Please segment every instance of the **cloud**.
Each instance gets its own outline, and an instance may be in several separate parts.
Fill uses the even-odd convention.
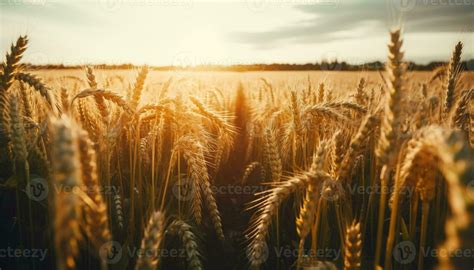
[[[281,44],[322,43],[331,42],[336,40],[378,36],[385,33],[390,28],[397,25],[401,22],[406,32],[415,33],[474,32],[472,24],[474,17],[474,0],[371,0],[366,1],[340,0],[336,5],[307,4],[292,7],[307,15],[311,15],[310,19],[300,20],[286,26],[263,32],[232,32],[233,40],[237,42],[252,45],[257,48],[268,48],[275,47]],[[401,1],[412,5],[400,6]],[[358,33],[359,37],[354,37],[354,33]]]
[[[100,17],[95,14],[93,14],[87,9],[87,5],[93,5],[93,3],[86,3],[82,5],[76,2],[67,2],[59,1],[51,2],[44,0],[37,0],[37,4],[33,4],[35,0],[13,1],[0,0],[0,2],[3,1],[0,5],[3,13],[2,21],[18,19],[19,18],[25,18],[37,22],[46,22],[67,25],[92,25],[101,22]]]

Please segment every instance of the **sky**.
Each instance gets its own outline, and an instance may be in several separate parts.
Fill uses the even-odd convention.
[[[376,60],[385,61],[387,53],[388,33],[391,28],[399,25],[403,26],[405,55],[408,60],[423,63],[440,60],[447,61],[456,42],[460,40],[464,42],[464,59],[474,58],[474,0],[259,0],[206,2],[195,0],[0,0],[0,48],[3,53],[19,35],[27,34],[31,43],[24,60],[35,64],[60,63],[72,65],[97,64],[119,64],[126,63],[156,65],[177,65],[184,66],[204,64],[228,65],[262,63],[311,63],[323,60],[335,60],[358,64]]]

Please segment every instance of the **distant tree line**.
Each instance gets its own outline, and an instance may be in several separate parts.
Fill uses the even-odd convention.
[[[154,66],[150,69],[161,71],[235,71],[239,72],[252,71],[332,71],[373,71],[384,70],[384,63],[377,61],[360,64],[350,64],[346,62],[337,62],[339,61],[328,62],[324,61],[320,63],[294,64],[281,64],[277,63],[271,64],[234,65],[225,66],[221,65],[206,65],[188,66],[184,67],[180,66]],[[425,65],[419,64],[412,62],[407,63],[409,70],[422,71],[430,71],[442,65],[447,64],[446,62],[431,62]],[[58,64],[39,65],[25,64],[26,68],[31,69],[76,69],[83,68],[83,66]],[[133,69],[139,67],[132,64],[109,65],[105,64],[93,65],[97,69]],[[461,63],[461,67],[465,70],[474,71],[474,59],[472,59]]]

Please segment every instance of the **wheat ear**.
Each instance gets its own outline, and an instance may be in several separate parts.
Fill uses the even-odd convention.
[[[86,97],[91,96],[95,96],[93,97],[99,96],[114,103],[120,107],[125,111],[130,114],[133,114],[133,112],[126,102],[122,97],[115,93],[110,91],[99,89],[87,89],[80,92],[71,100],[71,105],[77,99],[85,98]]]
[[[145,230],[143,238],[141,244],[141,248],[142,252],[139,253],[138,259],[135,268],[137,270],[147,270],[156,269],[158,264],[159,256],[159,247],[163,239],[164,223],[164,214],[158,211],[151,215],[147,226]]]
[[[244,173],[242,177],[241,183],[244,184],[245,184],[248,179],[250,175],[257,167],[261,166],[260,162],[252,162],[245,168]]]
[[[381,131],[376,151],[377,156],[381,164],[386,164],[396,151],[395,143],[400,132],[400,125],[401,121],[400,117],[401,111],[401,98],[403,93],[403,89],[405,68],[403,63],[403,58],[404,54],[401,50],[403,42],[401,38],[401,32],[399,28],[390,33],[391,42],[388,44],[389,52],[387,66],[387,71],[389,75],[389,89],[388,94],[386,97],[384,115],[382,122]]]
[[[187,162],[190,178],[192,190],[192,196],[191,207],[192,213],[197,224],[200,224],[202,220],[202,205],[203,203],[202,198],[201,185],[201,181],[208,178],[208,173],[206,164],[203,156],[199,155],[202,153],[202,146],[196,139],[189,137],[184,137],[178,140],[173,151],[175,153],[180,152],[183,156]]]
[[[27,36],[20,36],[17,40],[15,45],[12,44],[10,53],[7,53],[5,63],[1,64],[3,69],[0,79],[0,92],[4,92],[8,90],[13,83],[16,75],[19,69],[20,61],[23,55],[27,48],[28,41]]]
[[[344,262],[344,270],[356,270],[361,269],[361,263],[362,243],[361,236],[360,223],[354,220],[351,225],[347,228],[346,235],[344,253],[345,251]]]
[[[33,115],[33,112],[31,100],[29,97],[30,93],[24,83],[20,82],[20,86],[19,88],[24,111],[24,113],[25,117],[29,117],[30,119]]]
[[[265,132],[265,147],[266,155],[268,159],[268,163],[270,166],[271,173],[272,177],[272,182],[279,182],[282,174],[282,164],[276,140],[274,133],[269,129],[268,128]]]
[[[334,135],[332,139],[330,157],[330,163],[331,175],[336,178],[337,172],[344,158],[346,144],[343,132],[341,130],[337,130]]]
[[[124,216],[122,203],[120,194],[117,192],[116,192],[113,197],[113,202],[117,224],[120,231],[123,229],[124,225]]]
[[[314,119],[315,121],[319,121],[323,119],[326,120],[331,120],[334,124],[343,126],[345,124],[352,124],[352,121],[348,118],[332,108],[321,104],[317,104],[307,108],[305,112],[306,115],[311,115]]]
[[[367,109],[361,105],[359,104],[347,101],[340,101],[336,102],[330,102],[323,104],[326,106],[332,108],[342,109],[346,109],[359,113],[363,114],[367,113]]]
[[[235,131],[232,125],[228,124],[223,117],[212,111],[207,108],[204,105],[198,98],[194,97],[190,97],[190,99],[194,105],[198,108],[200,114],[207,118],[216,125],[224,130],[228,133],[231,134],[235,133]]]
[[[200,222],[201,201],[203,198],[207,205],[211,219],[219,239],[224,240],[224,235],[220,215],[214,195],[212,191],[208,172],[205,160],[203,147],[199,141],[191,137],[183,137],[177,144],[178,148],[187,161],[192,179],[194,189],[193,198],[193,211],[197,222]],[[200,192],[202,192],[202,199],[200,194]]]
[[[444,108],[444,112],[447,116],[451,110],[451,109],[455,102],[455,94],[456,96],[455,90],[456,84],[459,77],[460,71],[460,67],[461,57],[463,46],[462,42],[458,42],[452,54],[447,71],[447,77],[445,97]]]
[[[145,82],[146,78],[148,74],[148,66],[144,65],[141,69],[136,79],[130,104],[131,109],[136,109],[140,101]]]
[[[16,79],[26,84],[27,84],[40,93],[46,100],[50,106],[53,106],[53,101],[50,94],[50,90],[39,78],[34,75],[28,73],[24,73],[20,72],[21,73],[16,74]]]
[[[109,110],[103,96],[101,95],[93,95],[96,105],[102,118],[102,121],[105,127],[108,125],[109,117]],[[91,89],[98,89],[98,84],[94,72],[93,67],[89,66],[87,67],[86,68],[86,75],[88,84]]]
[[[298,251],[298,263],[301,259],[302,254],[303,256],[303,251],[305,239],[309,233],[313,225],[317,208],[319,198],[321,182],[313,181],[309,183],[309,184],[304,197],[303,203],[300,209],[299,214],[296,220],[296,227],[299,238],[300,236],[300,241]],[[319,146],[317,150],[313,156],[313,160],[309,172],[310,175],[316,175],[317,172],[321,172],[323,169],[327,152],[327,141],[321,141]]]
[[[82,215],[80,199],[74,188],[81,187],[80,176],[80,168],[78,151],[77,146],[77,138],[73,128],[72,123],[67,117],[63,117],[53,121],[51,126],[53,135],[52,152],[53,177],[55,185],[58,185],[60,189],[55,198],[54,220],[55,242],[57,265],[58,269],[75,269],[75,258],[79,253],[78,245],[81,238],[79,222]]]
[[[320,103],[324,102],[325,94],[325,87],[324,83],[322,83],[319,85],[318,92],[318,102]]]
[[[456,108],[451,121],[453,125],[459,128],[468,132],[469,130],[469,120],[470,116],[469,107],[470,104],[474,103],[474,89],[469,89],[471,90],[466,90],[461,93],[461,97],[457,103]]]
[[[96,141],[100,134],[101,130],[100,125],[93,116],[90,115],[87,104],[84,99],[83,101],[82,99],[78,101],[78,103],[77,107],[79,114],[81,123],[83,127],[83,128],[87,129],[88,132],[91,138],[95,141]]]
[[[363,78],[361,78],[358,85],[356,92],[355,98],[358,104],[364,105],[366,103],[367,97],[367,96],[364,91],[365,83],[365,79]]]
[[[361,125],[357,133],[350,143],[350,148],[345,154],[337,173],[337,179],[340,181],[348,181],[350,177],[351,172],[357,157],[362,154],[365,149],[365,143],[370,136],[374,131],[379,122],[379,120],[376,116],[370,115],[364,121]]]
[[[188,268],[194,270],[199,270],[203,268],[201,261],[201,256],[198,245],[196,237],[192,231],[192,227],[188,224],[181,220],[176,220],[169,226],[168,230],[172,233],[178,234],[180,238],[186,252],[187,260],[188,264]]]
[[[247,249],[247,252],[250,262],[252,268],[258,268],[264,261],[264,257],[267,251],[266,238],[272,219],[276,214],[281,203],[292,194],[298,191],[305,190],[312,181],[322,181],[330,177],[326,174],[320,172],[315,175],[307,174],[297,175],[285,181],[274,184],[276,185],[267,196],[262,199],[257,200],[252,208],[256,208],[259,209],[249,229],[247,234],[251,241]]]
[[[291,94],[291,109],[293,121],[293,124],[295,128],[296,132],[297,135],[298,133],[298,136],[301,136],[303,131],[303,126],[301,116],[301,112],[298,100],[297,95],[295,91],[292,91]]]
[[[96,89],[98,86],[94,72],[92,67],[91,66],[87,66],[86,69],[86,75],[88,84],[91,88]]]
[[[11,137],[10,140],[12,144],[14,157],[15,162],[26,162],[28,154],[25,140],[26,138],[26,134],[24,129],[23,118],[20,109],[19,105],[19,101],[16,95],[12,95],[9,100],[10,126]],[[26,184],[25,182],[21,184]]]
[[[86,222],[86,231],[89,237],[91,238],[97,249],[111,240],[111,235],[108,226],[107,206],[100,192],[100,188],[98,178],[96,159],[96,153],[86,131],[81,130],[79,133],[79,147],[82,176],[83,183],[89,196],[94,204],[92,205],[85,205],[84,211]]]
[[[378,160],[379,166],[383,166],[381,173],[381,186],[385,189],[388,184],[388,176],[398,151],[398,137],[400,133],[401,116],[400,116],[402,109],[401,100],[404,89],[404,81],[405,67],[402,62],[404,54],[401,50],[402,42],[400,29],[394,29],[390,34],[389,52],[387,64],[387,71],[389,76],[388,83],[388,94],[384,103],[385,107],[380,132],[380,134],[375,152]],[[386,193],[382,192],[379,204],[377,235],[375,257],[375,265],[378,266],[380,261],[382,247],[383,219],[385,215],[386,199]],[[385,266],[390,269],[390,264]]]

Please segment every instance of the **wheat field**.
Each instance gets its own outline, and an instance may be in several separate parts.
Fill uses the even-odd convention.
[[[163,72],[144,66],[136,70],[102,70],[88,65],[79,70],[29,70],[22,65],[22,57],[30,42],[26,36],[20,37],[7,53],[0,72],[0,193],[3,224],[0,237],[5,245],[23,251],[37,252],[44,260],[14,259],[4,261],[6,269],[357,269],[471,269],[474,264],[474,73],[461,70],[463,43],[454,47],[448,64],[432,72],[409,71],[404,61],[403,37],[399,29],[388,34],[386,71],[331,72]]]

